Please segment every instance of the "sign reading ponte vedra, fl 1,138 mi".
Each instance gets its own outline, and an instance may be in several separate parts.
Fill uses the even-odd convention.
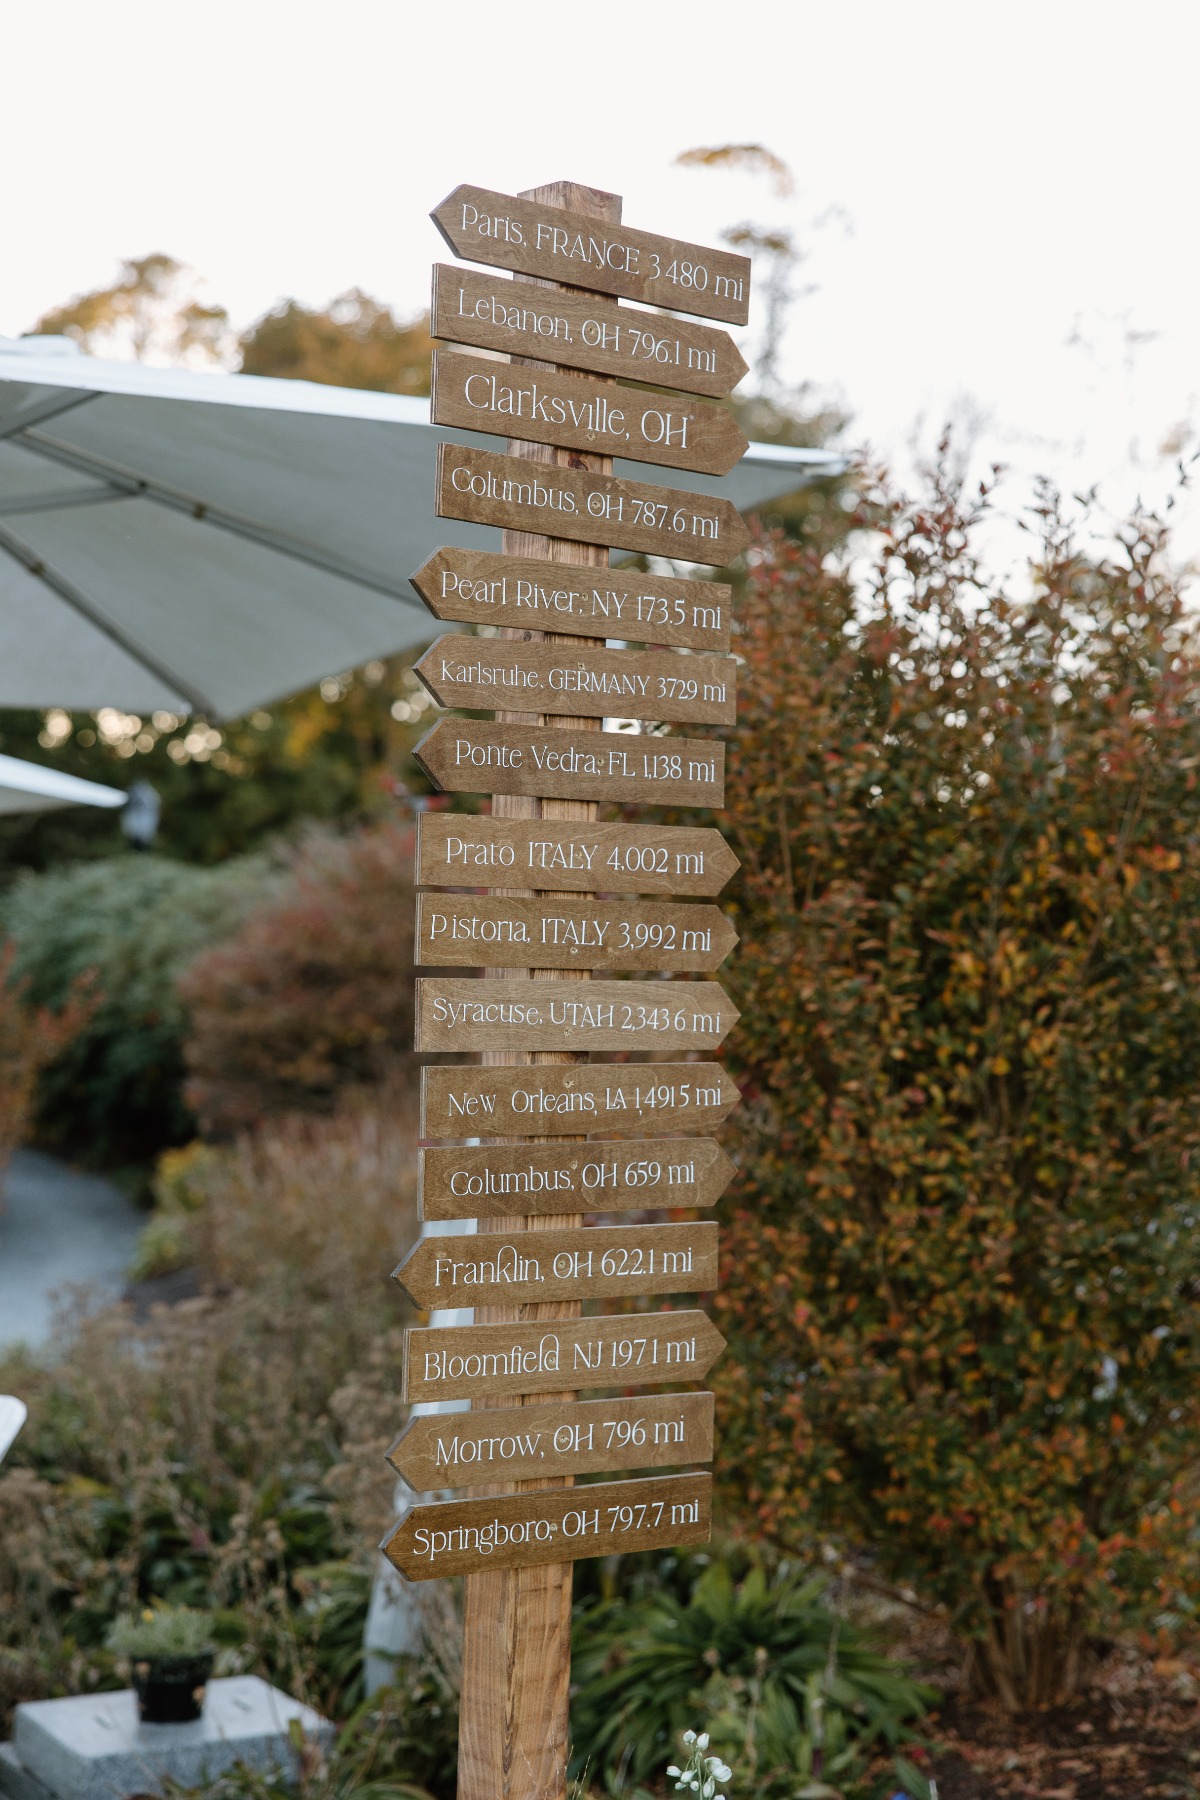
[[[744,325],[751,272],[745,257],[625,227],[616,197],[562,183],[518,198],[462,185],[432,215],[452,252],[489,272],[436,266],[431,318],[437,350],[431,407],[436,425],[504,439],[495,451],[448,441],[437,449],[437,515],[503,531],[499,552],[440,546],[411,578],[433,615],[479,633],[439,637],[416,670],[439,703],[497,718],[442,717],[414,751],[437,789],[491,799],[489,813],[424,813],[418,825],[416,951],[415,1047],[428,1055],[483,1054],[421,1071],[420,1207],[423,1220],[478,1221],[467,1235],[422,1237],[394,1274],[432,1323],[405,1331],[403,1400],[419,1406],[389,1456],[416,1494],[481,1486],[488,1495],[411,1504],[382,1547],[406,1578],[467,1577],[459,1800],[521,1800],[562,1790],[566,1740],[565,1566],[576,1558],[704,1543],[710,1525],[713,1399],[700,1385],[724,1344],[698,1300],[718,1285],[718,1224],[693,1214],[719,1204],[735,1170],[713,1136],[740,1097],[719,1063],[673,1059],[721,1046],[739,1013],[716,975],[737,937],[714,900],[738,864],[714,827],[597,820],[599,805],[721,808],[726,746],[703,730],[735,723],[736,691],[728,585],[696,576],[607,566],[612,550],[720,571],[748,545],[749,530],[728,498],[612,474],[612,458],[711,477],[731,470],[747,443],[725,400],[746,367],[728,332],[673,313]],[[488,1323],[438,1324],[438,1313],[485,1308]]]

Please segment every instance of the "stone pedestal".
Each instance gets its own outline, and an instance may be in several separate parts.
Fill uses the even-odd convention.
[[[213,1779],[235,1763],[290,1772],[296,1759],[287,1734],[292,1720],[298,1721],[305,1734],[328,1746],[334,1728],[318,1714],[255,1675],[210,1680],[202,1719],[188,1724],[149,1725],[139,1722],[133,1690],[24,1703],[17,1707],[13,1743],[0,1747],[0,1795],[9,1800],[125,1800],[125,1795],[161,1793],[164,1776],[189,1788]]]

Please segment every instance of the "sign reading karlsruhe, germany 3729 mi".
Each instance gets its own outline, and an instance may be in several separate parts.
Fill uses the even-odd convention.
[[[747,366],[728,329],[748,320],[750,262],[741,255],[625,226],[617,197],[560,182],[517,197],[463,184],[432,215],[452,253],[485,269],[434,268],[432,421],[449,437],[437,447],[437,516],[504,533],[495,548],[433,547],[411,581],[435,618],[474,631],[438,636],[415,670],[447,709],[413,752],[432,784],[466,809],[418,817],[415,1048],[441,1060],[422,1069],[418,1204],[424,1221],[471,1222],[463,1233],[424,1236],[396,1267],[395,1279],[430,1322],[405,1330],[402,1398],[416,1409],[388,1456],[416,1496],[382,1547],[408,1580],[466,1577],[465,1650],[460,1716],[459,1800],[547,1800],[564,1790],[570,1561],[705,1543],[710,1527],[715,1404],[702,1385],[725,1343],[701,1304],[719,1283],[717,1209],[736,1170],[715,1136],[741,1096],[720,1062],[689,1059],[720,1049],[740,1017],[721,973],[737,934],[715,900],[739,864],[712,818],[668,824],[599,817],[600,808],[722,808],[727,734],[736,721],[737,672],[728,581],[703,578],[732,565],[751,535],[730,499],[685,485],[729,473],[748,446],[728,398]],[[495,449],[454,441],[455,432],[491,436]],[[615,476],[618,459],[648,479]]]

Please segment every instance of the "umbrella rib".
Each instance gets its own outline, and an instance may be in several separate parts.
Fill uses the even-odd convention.
[[[0,524],[0,551],[4,551],[115,644],[171,688],[186,698],[193,712],[216,716],[218,709],[201,691],[185,680],[112,621],[67,578],[49,565],[40,555],[4,526]]]
[[[0,425],[0,440],[16,438],[33,427],[65,414],[99,397],[96,392],[73,392],[64,400],[57,396],[32,412],[16,419],[6,425]]]
[[[207,523],[390,598],[411,604],[407,582],[398,584],[309,544],[270,530],[245,517],[218,507],[184,491],[141,475],[121,465],[33,431],[25,439],[26,448],[82,473],[97,476],[117,488]]]

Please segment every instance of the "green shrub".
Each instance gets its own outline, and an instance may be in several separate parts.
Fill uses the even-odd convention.
[[[225,1136],[281,1111],[329,1111],[347,1089],[376,1083],[412,1063],[413,1001],[413,833],[410,823],[391,821],[344,836],[313,832],[291,862],[289,885],[274,902],[255,911],[229,941],[213,945],[185,974],[179,990],[193,1017],[186,1050],[190,1076],[186,1091],[206,1132]]]
[[[1016,1709],[1070,1696],[1088,1637],[1143,1620],[1195,1581],[1195,1473],[1200,1387],[1200,675],[1194,615],[1171,571],[1165,530],[1142,517],[1105,552],[1081,549],[1047,496],[1017,589],[982,572],[973,547],[987,525],[988,497],[965,497],[942,472],[915,502],[869,490],[855,565],[833,546],[761,541],[742,616],[741,716],[727,790],[732,841],[744,867],[732,909],[743,943],[728,972],[742,1015],[729,1058],[747,1096],[738,1122],[744,1179],[726,1204],[718,1319],[731,1345],[718,1367],[725,1492],[747,1525],[778,1545],[802,1547],[820,1531],[871,1545],[878,1572],[938,1603],[968,1646],[977,1682]]]
[[[755,1795],[790,1800],[801,1780],[823,1775],[841,1781],[863,1770],[869,1752],[904,1740],[930,1698],[904,1671],[822,1603],[822,1583],[784,1569],[771,1576],[754,1567],[736,1586],[728,1566],[717,1561],[701,1572],[684,1599],[665,1588],[634,1600],[596,1600],[577,1609],[574,1637],[572,1725],[575,1769],[586,1768],[614,1793],[645,1781],[665,1763],[684,1729],[703,1722],[717,1752],[737,1768],[739,1784]]]
[[[205,1611],[187,1607],[170,1607],[162,1604],[118,1616],[106,1634],[106,1646],[117,1655],[137,1659],[195,1657],[214,1650],[215,1642],[212,1616]]]
[[[192,1134],[193,1124],[182,1095],[185,1011],[176,991],[176,976],[202,946],[226,935],[280,878],[262,858],[245,858],[205,871],[156,856],[132,854],[19,878],[0,905],[0,923],[16,945],[11,978],[24,984],[28,1005],[61,1014],[70,1007],[84,981],[94,1004],[91,1015],[42,1072],[37,1093],[37,1115],[42,1136],[96,1161],[136,1160]]]

